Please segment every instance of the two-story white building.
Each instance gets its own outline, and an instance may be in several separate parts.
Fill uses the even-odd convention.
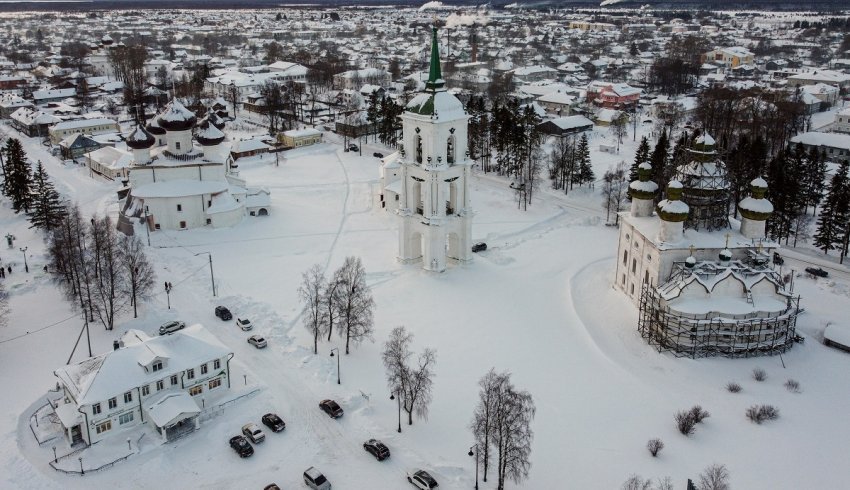
[[[70,445],[94,444],[124,429],[148,423],[166,442],[199,428],[199,415],[204,407],[230,388],[230,361],[234,354],[203,326],[196,324],[172,334],[154,337],[137,330],[128,330],[120,340],[115,342],[114,350],[75,364],[62,367],[54,371],[64,396],[53,406]]]

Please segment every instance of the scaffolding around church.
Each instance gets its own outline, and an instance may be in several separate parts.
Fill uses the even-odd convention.
[[[750,357],[780,354],[790,349],[799,338],[796,333],[796,320],[799,313],[800,297],[789,296],[787,306],[781,313],[757,312],[742,314],[730,314],[713,311],[702,314],[684,313],[663,305],[661,296],[657,288],[644,284],[640,298],[638,328],[640,335],[660,352],[673,352],[676,357],[700,358],[705,357]],[[675,269],[670,279],[684,269],[683,265]]]
[[[690,157],[690,162],[680,166],[676,169],[675,177],[683,186],[682,200],[688,204],[690,212],[685,224],[685,228],[711,231],[729,228],[729,211],[730,199],[729,184],[725,166],[712,145],[699,142],[687,151]]]

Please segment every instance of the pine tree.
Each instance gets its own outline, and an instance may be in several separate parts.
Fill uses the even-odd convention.
[[[630,169],[629,178],[629,183],[638,180],[638,167],[643,163],[649,161],[649,155],[650,149],[648,140],[646,136],[643,136],[635,155],[635,159]]]
[[[576,157],[578,161],[578,183],[580,184],[593,182],[595,179],[595,175],[591,166],[589,145],[586,134],[582,134],[582,136],[577,149],[577,153]]]
[[[59,194],[55,189],[48,177],[41,162],[38,161],[35,173],[33,177],[33,191],[31,207],[29,214],[30,228],[36,227],[41,228],[49,232],[53,228],[60,226],[66,214],[65,204],[63,203]]]
[[[807,197],[806,207],[813,206],[813,214],[815,214],[818,206],[822,200],[824,195],[824,182],[826,171],[826,160],[816,147],[812,147],[808,154],[808,166],[805,179],[806,185],[806,199]]]
[[[32,179],[30,166],[22,146],[19,140],[10,137],[4,150],[6,161],[6,172],[7,176],[6,180],[5,193],[11,199],[13,208],[17,214],[22,210],[28,213],[30,205]]]
[[[850,182],[848,182],[848,162],[844,161],[831,180],[826,200],[820,212],[817,231],[814,237],[814,245],[826,253],[836,248],[841,242],[850,218]]]
[[[661,136],[660,136],[650,157],[650,161],[653,171],[653,180],[660,185],[666,185],[665,170],[669,160],[669,152],[670,146],[666,131],[662,130]]]

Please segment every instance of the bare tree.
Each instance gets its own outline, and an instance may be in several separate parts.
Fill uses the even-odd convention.
[[[730,477],[729,472],[725,465],[719,464],[712,464],[706,468],[700,475],[697,487],[698,490],[730,490],[729,477]]]
[[[10,309],[8,303],[8,295],[2,282],[0,282],[0,327],[5,327],[7,324],[8,316]]]
[[[433,368],[436,361],[436,351],[429,348],[424,349],[418,360],[417,367],[410,364],[412,354],[410,347],[413,337],[402,325],[392,330],[382,353],[382,358],[386,371],[389,389],[402,398],[402,407],[408,415],[408,425],[412,425],[414,412],[421,418],[427,419],[429,407],[432,397],[433,379],[434,375]]]
[[[129,289],[130,300],[133,307],[134,318],[138,317],[137,311],[138,305],[138,300],[147,298],[151,293],[154,283],[155,274],[152,266],[145,253],[142,242],[136,237],[121,236],[121,247],[122,263],[124,267],[126,278],[125,287]]]
[[[628,114],[622,111],[617,117],[612,120],[610,124],[609,129],[616,138],[617,140],[617,150],[619,153],[620,146],[624,137],[627,133],[628,129]]]
[[[653,457],[657,457],[657,455],[664,446],[664,445],[661,439],[656,438],[648,441],[647,448]]]
[[[366,339],[371,339],[373,331],[373,312],[374,302],[370,289],[365,281],[365,270],[359,258],[350,256],[345,259],[343,264],[334,275],[334,280],[339,282],[339,299],[337,303],[339,323],[338,334],[346,338],[345,353],[350,354],[350,345],[352,341],[357,344]]]
[[[333,332],[333,328],[337,320],[335,314],[339,307],[340,299],[340,289],[342,285],[342,269],[338,269],[327,283],[323,291],[323,305],[326,313],[327,333],[327,340],[330,341]]]
[[[651,490],[652,481],[648,479],[644,480],[640,475],[633,474],[625,481],[621,487],[622,490]]]
[[[653,490],[674,490],[674,486],[671,477],[667,476],[663,478],[659,477],[656,482],[656,484]]]
[[[606,221],[610,223],[610,218],[613,213],[615,219],[615,224],[618,224],[619,217],[618,213],[622,208],[626,199],[628,186],[626,181],[627,175],[625,162],[621,162],[617,166],[609,169],[603,176],[603,187],[602,192],[604,201],[603,203],[606,210]]]
[[[531,424],[536,412],[532,397],[527,391],[517,391],[510,381],[510,374],[504,373],[505,379],[503,389],[498,392],[495,402],[495,429],[492,433],[490,439],[491,444],[496,448],[498,457],[497,472],[498,479],[497,490],[504,490],[505,482],[508,478],[517,483],[527,478],[530,470],[530,457],[533,434]]]
[[[305,328],[312,334],[314,342],[314,354],[318,354],[318,339],[324,333],[327,326],[325,313],[323,307],[323,297],[322,293],[325,286],[325,280],[323,271],[321,266],[317,264],[302,274],[302,283],[298,290],[299,296],[304,304],[302,313]]]
[[[116,316],[127,306],[127,296],[123,295],[123,261],[116,230],[108,215],[101,218],[94,216],[91,222],[88,247],[91,252],[91,265],[94,269],[95,278],[92,282],[93,311],[107,330],[113,330]]]
[[[483,467],[483,481],[487,481],[490,459],[490,440],[491,434],[495,429],[495,421],[496,401],[500,392],[504,388],[507,378],[504,374],[496,373],[492,367],[489,372],[479,380],[479,401],[473,414],[473,419],[470,426],[478,446],[478,450],[481,455],[479,462]]]

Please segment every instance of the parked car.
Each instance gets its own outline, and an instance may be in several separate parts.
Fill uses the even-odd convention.
[[[265,437],[264,433],[255,423],[249,423],[242,426],[242,434],[250,439],[254,444],[259,443],[264,441]]]
[[[364,449],[375,457],[378,461],[382,461],[390,457],[390,452],[388,448],[381,441],[374,439],[370,439],[363,444]]]
[[[354,152],[359,151],[359,147],[355,144],[350,144],[348,148],[348,150]]]
[[[273,483],[268,485],[267,485],[262,489],[265,490],[281,490],[279,486],[277,484]]]
[[[246,340],[258,349],[264,348],[267,346],[267,342],[262,336],[258,335],[253,335]]]
[[[773,255],[773,263],[777,265],[781,265],[784,264],[784,259],[778,252],[774,252]]]
[[[303,474],[304,483],[310,488],[314,490],[331,490],[331,484],[323,474],[314,467],[310,467]]]
[[[338,418],[343,416],[344,412],[343,409],[333,400],[327,399],[319,402],[319,408],[328,414],[331,418]]]
[[[284,430],[286,426],[284,421],[276,414],[272,413],[268,413],[263,415],[261,419],[262,423],[274,432],[279,432]]]
[[[244,331],[250,331],[253,327],[253,325],[250,320],[246,318],[242,319],[238,317],[236,323],[239,328]]]
[[[250,457],[254,452],[253,448],[248,441],[244,436],[239,435],[231,438],[229,442],[231,447],[238,453],[241,458]]]
[[[407,478],[410,483],[420,490],[430,490],[438,487],[439,486],[435,479],[430,474],[423,470],[417,470],[412,472],[407,472]]]
[[[823,278],[828,277],[828,272],[818,267],[808,267],[804,270],[808,273],[818,277],[822,277]]]
[[[475,243],[472,247],[472,252],[475,253],[488,250],[487,249],[487,244],[483,242]]]
[[[186,327],[185,322],[179,321],[172,321],[164,324],[159,328],[159,334],[162,335],[173,333],[182,329]]]
[[[221,306],[217,306],[215,309],[215,316],[219,318],[224,321],[228,321],[232,319],[232,315],[228,308]]]
[[[384,158],[384,157],[383,153],[378,152],[374,152],[376,153],[373,153],[373,157],[380,158]]]

